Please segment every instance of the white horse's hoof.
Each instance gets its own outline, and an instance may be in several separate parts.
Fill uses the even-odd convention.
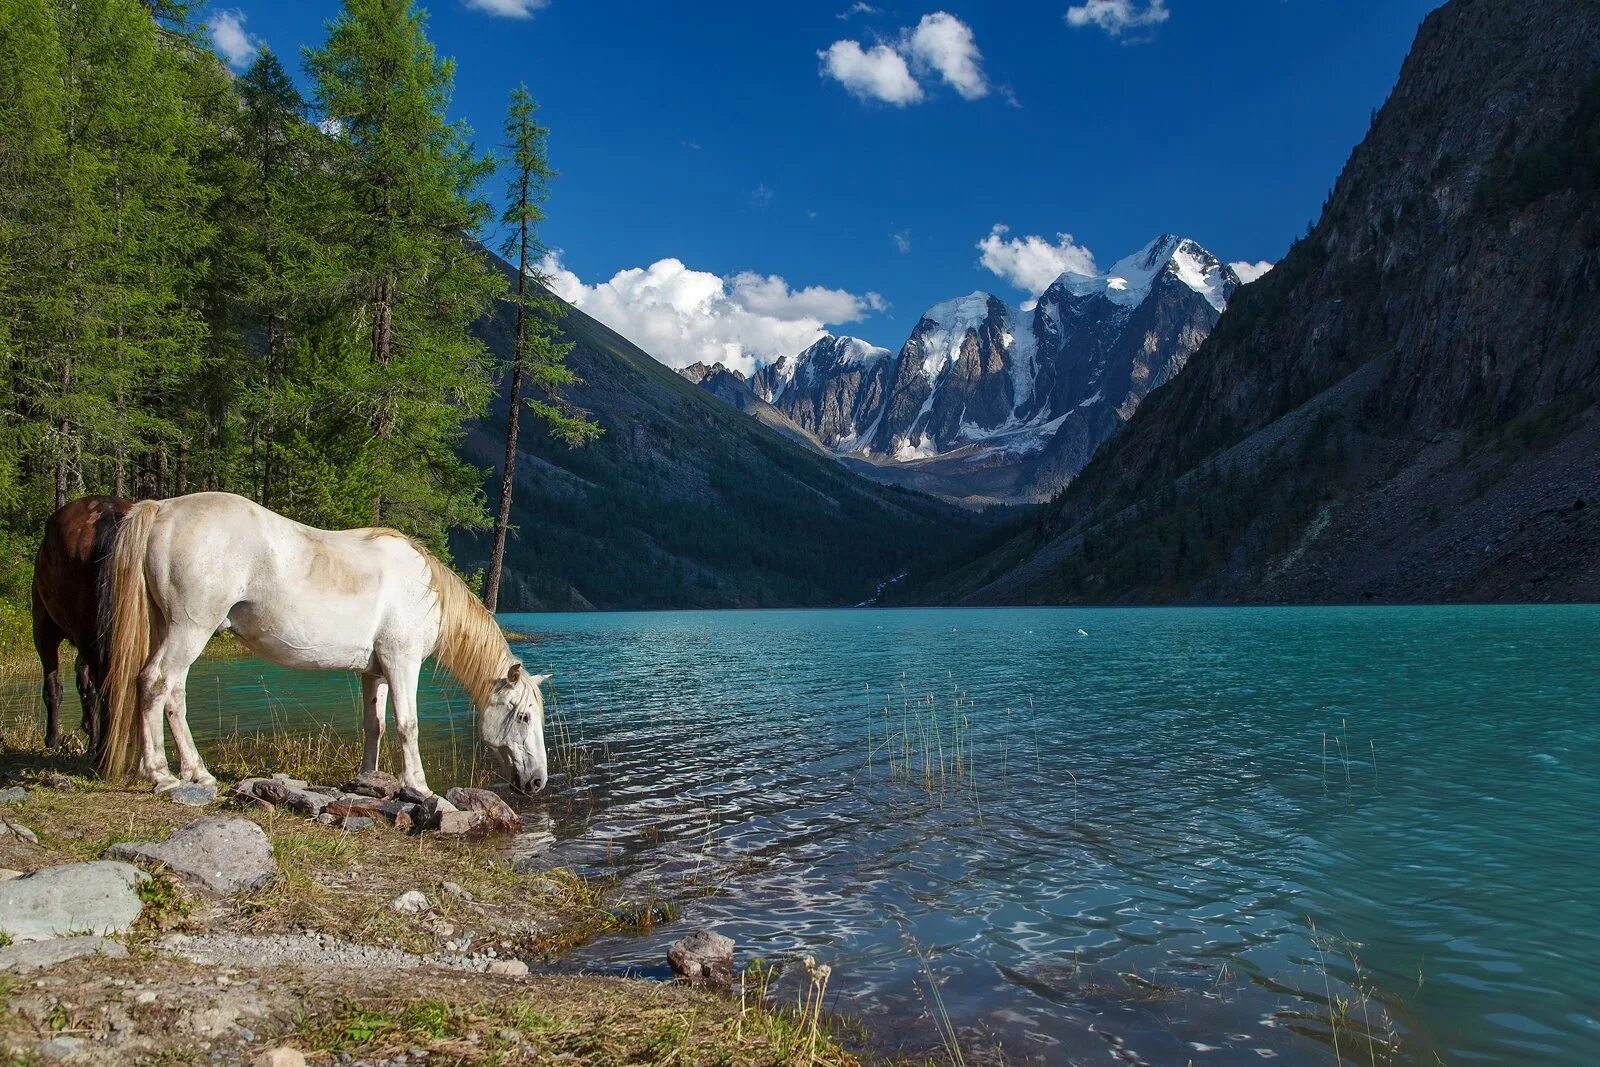
[[[180,779],[169,774],[153,778],[154,788],[154,792],[159,795],[167,793],[183,784]]]

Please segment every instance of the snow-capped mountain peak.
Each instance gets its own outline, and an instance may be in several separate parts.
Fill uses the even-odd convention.
[[[1054,285],[1077,297],[1101,295],[1114,304],[1124,307],[1137,306],[1148,297],[1157,277],[1170,275],[1201,296],[1218,312],[1224,309],[1228,298],[1240,282],[1231,269],[1192,239],[1163,233],[1135,252],[1117,261],[1103,274],[1091,276],[1070,272],[1061,274]]]
[[[802,352],[765,366],[749,381],[752,390],[832,451],[882,464],[917,463],[920,477],[951,480],[957,495],[966,495],[971,478],[1010,488],[984,490],[1008,499],[1041,499],[1078,473],[1096,447],[1130,417],[1145,395],[1177,373],[1210,331],[1240,281],[1224,263],[1191,239],[1164,233],[1098,275],[1063,273],[1031,306],[1013,307],[983,289],[930,306],[896,354],[851,337],[825,335]]]

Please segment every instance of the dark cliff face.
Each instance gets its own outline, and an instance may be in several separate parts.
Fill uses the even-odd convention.
[[[1181,375],[1153,395],[1056,504],[1045,523],[1007,550],[1011,573],[991,583],[952,578],[949,593],[979,599],[1537,599],[1600,594],[1594,500],[1600,477],[1583,443],[1594,438],[1600,365],[1600,4],[1571,2],[1530,5],[1454,0],[1425,19],[1392,94],[1335,184],[1321,218],[1270,274],[1241,290]]]

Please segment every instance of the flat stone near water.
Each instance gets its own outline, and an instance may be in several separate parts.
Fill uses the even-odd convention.
[[[107,858],[162,863],[186,883],[211,894],[228,895],[265,886],[275,878],[277,870],[270,843],[261,827],[248,819],[226,816],[214,816],[198,820],[178,829],[164,842],[126,842],[114,845],[104,853]]]
[[[289,807],[314,817],[322,812],[326,805],[338,797],[329,793],[309,788],[305,782],[293,779],[275,777],[271,778],[249,778],[239,781],[234,788],[235,794],[277,806]]]
[[[340,788],[343,793],[386,800],[394,798],[401,790],[403,786],[399,778],[392,774],[382,771],[363,771]]]
[[[148,876],[125,862],[92,861],[48,867],[16,879],[0,882],[0,929],[14,942],[42,941],[78,934],[108,935],[126,931],[138,918],[144,908],[136,887]]]
[[[498,795],[487,789],[458,787],[448,790],[445,795],[447,802],[464,811],[475,811],[481,813],[485,828],[511,832],[521,829],[521,821],[515,810]]]
[[[731,984],[733,977],[732,967],[735,944],[731,938],[703,928],[672,944],[668,950],[668,962],[674,974],[681,978],[721,985]]]
[[[0,948],[0,973],[23,974],[87,956],[126,957],[129,951],[121,943],[96,936],[86,936],[25,942]]]

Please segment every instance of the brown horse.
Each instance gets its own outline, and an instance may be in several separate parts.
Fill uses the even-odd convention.
[[[34,641],[44,674],[43,693],[47,711],[46,747],[57,748],[61,743],[58,718],[62,689],[60,674],[60,642],[65,639],[77,648],[76,682],[83,710],[83,728],[88,736],[89,752],[98,760],[104,741],[104,694],[109,651],[106,621],[109,617],[109,560],[118,528],[133,502],[115,497],[93,496],[76,499],[56,511],[47,522],[35,566],[32,609]]]

